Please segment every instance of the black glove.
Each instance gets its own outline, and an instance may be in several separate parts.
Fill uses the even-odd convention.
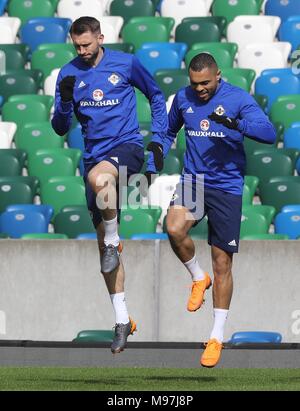
[[[164,159],[163,156],[163,147],[160,143],[154,142],[150,142],[147,147],[147,150],[153,152],[154,160],[155,167],[158,172],[162,170],[163,168]]]
[[[147,184],[144,180],[144,179],[140,181],[139,190],[142,196],[145,197],[148,195],[148,191],[150,187],[151,183],[151,179],[153,183],[154,178],[151,176],[156,176],[156,173],[150,172],[151,171],[146,171],[144,174],[147,180]]]
[[[208,118],[213,121],[214,121],[219,124],[221,124],[230,129],[237,130],[238,128],[238,123],[236,119],[225,116],[221,116],[213,112],[212,114],[208,115]]]
[[[73,91],[76,78],[75,76],[67,76],[63,78],[59,84],[59,89],[61,97],[61,100],[64,102],[68,102],[72,101],[73,97]]]

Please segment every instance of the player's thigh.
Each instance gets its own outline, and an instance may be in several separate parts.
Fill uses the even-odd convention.
[[[177,206],[170,206],[167,214],[166,221],[166,227],[167,231],[170,236],[174,236],[180,233],[182,234],[186,234],[194,224],[195,220],[192,215],[188,209],[182,206],[181,207]]]
[[[109,161],[103,160],[97,164],[88,172],[87,179],[89,183],[92,187],[103,187],[109,183],[115,184],[116,181],[118,177],[118,169],[111,163]]]

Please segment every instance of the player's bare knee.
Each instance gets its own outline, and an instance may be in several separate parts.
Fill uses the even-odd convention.
[[[231,274],[232,262],[230,258],[225,254],[219,254],[218,256],[214,256],[212,263],[213,267],[214,274],[216,278],[217,279],[223,277],[232,275]]]

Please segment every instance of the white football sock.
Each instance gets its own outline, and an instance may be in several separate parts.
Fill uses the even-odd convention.
[[[115,312],[116,322],[118,324],[123,323],[121,324],[126,324],[129,322],[129,318],[126,305],[125,296],[125,292],[120,292],[122,293],[110,294],[110,296],[113,306]]]
[[[196,258],[196,255],[194,255],[194,257],[190,260],[184,263],[184,264],[190,273],[193,281],[199,281],[204,279],[205,277],[205,273],[201,268]]]
[[[110,220],[104,220],[103,218],[104,229],[105,231],[104,242],[107,247],[110,243],[111,244],[116,247],[119,245],[120,239],[118,233],[118,226],[117,215],[114,219]]]
[[[214,324],[213,329],[211,333],[210,338],[211,339],[215,338],[216,339],[221,343],[223,342],[224,336],[224,329],[229,310],[224,309],[214,308]]]

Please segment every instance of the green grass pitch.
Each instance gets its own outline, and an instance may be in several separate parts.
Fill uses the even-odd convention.
[[[53,367],[49,368],[37,367],[24,367],[20,368],[8,367],[0,367],[0,391],[29,391],[43,390],[50,391],[156,391],[235,391],[259,391],[264,390],[300,391],[300,369],[205,369],[201,368],[197,369],[127,368],[67,368]]]

